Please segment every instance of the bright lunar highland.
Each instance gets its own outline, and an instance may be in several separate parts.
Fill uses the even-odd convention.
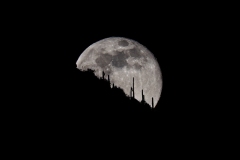
[[[152,107],[152,96],[154,100],[154,108],[156,105],[160,98],[162,89],[162,75],[159,64],[153,54],[144,46],[134,40],[122,37],[109,37],[111,38],[106,38],[94,43],[84,50],[78,59],[76,63],[78,69],[83,70],[91,69],[95,70],[95,74],[98,78],[102,77],[102,72],[105,71],[105,78],[110,77],[110,83],[123,89],[126,95],[130,96],[131,88],[133,85],[133,76],[134,78],[134,87],[135,97],[138,101],[142,101],[142,90],[145,97],[145,101]]]

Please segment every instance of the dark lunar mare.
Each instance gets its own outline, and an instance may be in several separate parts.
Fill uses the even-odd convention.
[[[123,68],[123,67],[128,65],[128,64],[126,60],[129,56],[123,52],[117,51],[116,50],[116,55],[114,56],[113,57],[112,65],[119,68]]]
[[[137,58],[141,58],[142,54],[141,56],[140,51],[137,47],[135,47],[129,50],[128,51],[131,57]]]
[[[135,69],[140,70],[142,67],[142,65],[141,65],[137,63],[133,65]]]
[[[95,62],[98,63],[96,64],[102,68],[106,66],[111,63],[112,59],[113,59],[112,55],[108,54],[102,54],[102,52],[98,58],[97,58]]]
[[[125,40],[120,40],[118,43],[119,46],[125,47],[129,45],[129,43]]]

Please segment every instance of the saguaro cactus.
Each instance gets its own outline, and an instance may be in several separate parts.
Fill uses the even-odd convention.
[[[145,101],[143,91],[142,89],[142,101],[144,102]]]
[[[134,76],[133,79],[133,98],[135,98],[134,89]]]
[[[154,100],[152,96],[152,108],[154,108]]]
[[[132,98],[132,92],[133,90],[131,86],[130,93],[130,98]]]
[[[103,70],[102,75],[103,80],[105,75],[104,71]]]

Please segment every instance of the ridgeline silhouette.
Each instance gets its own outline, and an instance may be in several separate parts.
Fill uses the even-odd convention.
[[[43,95],[44,99],[38,103],[40,103],[39,107],[35,107],[36,113],[31,115],[38,118],[41,123],[45,121],[49,127],[54,126],[60,128],[67,128],[71,130],[77,126],[81,126],[82,129],[87,129],[88,127],[111,126],[114,124],[114,126],[127,126],[130,128],[133,126],[141,126],[144,124],[153,124],[159,118],[161,118],[156,110],[151,108],[149,104],[144,101],[139,102],[139,101],[126,95],[123,90],[114,84],[109,83],[111,76],[105,75],[105,79],[96,77],[93,70],[81,71],[77,68],[59,77],[58,76],[59,81],[53,81],[49,86],[45,95]],[[142,95],[142,96],[144,100],[144,95]]]
[[[100,79],[95,76],[93,70],[88,69],[87,71],[83,71],[77,70],[75,76],[76,84],[76,90],[78,90],[75,95],[73,100],[76,104],[80,104],[84,106],[84,107],[80,109],[82,112],[96,114],[106,114],[123,115],[136,114],[141,113],[146,115],[151,113],[153,109],[145,102],[143,92],[142,90],[142,96],[143,100],[140,102],[134,98],[134,78],[133,81],[133,86],[131,89],[132,93],[132,97],[125,94],[123,90],[115,85],[110,83],[110,79],[109,74],[106,80],[104,71]]]

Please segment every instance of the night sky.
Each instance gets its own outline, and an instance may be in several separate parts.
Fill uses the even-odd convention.
[[[50,7],[44,11],[38,12],[35,14],[20,17],[18,23],[18,40],[23,42],[23,47],[28,49],[20,51],[30,54],[25,54],[34,67],[34,71],[29,71],[27,75],[32,75],[32,79],[41,82],[43,86],[37,85],[38,88],[45,91],[52,90],[46,94],[49,100],[56,93],[62,93],[67,94],[65,90],[72,80],[72,73],[76,68],[76,62],[82,52],[93,43],[105,38],[112,37],[125,37],[134,40],[147,47],[154,55],[157,59],[162,72],[163,82],[162,94],[156,107],[164,112],[172,118],[178,117],[197,117],[203,114],[209,114],[209,108],[202,100],[207,92],[204,88],[204,84],[209,76],[210,72],[205,72],[209,63],[208,59],[213,51],[209,46],[213,45],[213,38],[215,35],[213,22],[210,16],[205,15],[194,7],[188,10],[184,9],[175,4],[150,7],[142,3],[140,6],[134,6],[124,7],[120,5],[113,7],[93,9],[86,6],[81,6],[86,9],[75,8],[68,9]],[[30,70],[29,64],[25,67]],[[31,78],[27,80],[31,83]]]

